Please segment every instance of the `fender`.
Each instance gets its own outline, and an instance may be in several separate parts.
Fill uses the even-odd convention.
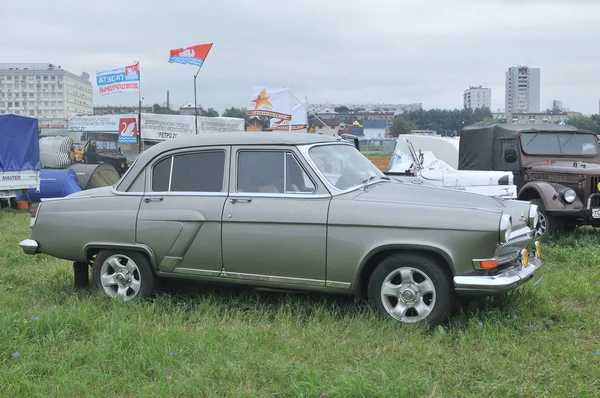
[[[379,255],[386,253],[384,257],[390,252],[396,251],[401,252],[415,252],[435,257],[444,262],[448,270],[452,275],[456,274],[453,260],[446,250],[440,247],[430,245],[408,244],[384,244],[373,248],[364,256],[358,268],[350,289],[356,298],[359,298],[368,281],[364,280],[365,273],[370,274],[373,270],[374,266],[380,261],[371,264],[371,260],[378,259]]]
[[[154,253],[150,247],[144,244],[128,244],[109,242],[94,242],[86,244],[83,250],[84,259],[85,258],[89,260],[90,256],[88,255],[90,250],[95,249],[105,250],[118,249],[122,249],[126,250],[142,252],[146,254],[155,271],[158,267]]]
[[[543,203],[546,210],[578,210],[585,207],[579,197],[571,204],[564,202],[561,194],[561,190],[569,188],[561,184],[544,182],[545,181],[533,181],[524,185],[521,189],[518,195],[518,199],[529,201],[539,198]]]

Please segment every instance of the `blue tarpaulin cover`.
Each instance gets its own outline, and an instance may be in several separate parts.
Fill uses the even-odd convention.
[[[0,115],[0,172],[12,172],[36,170],[41,170],[40,161],[38,129],[38,119],[17,115],[9,114],[7,115]]]
[[[74,170],[70,169],[42,169],[40,176],[40,191],[30,190],[25,194],[17,196],[17,200],[36,202],[40,202],[42,198],[53,198],[64,197],[68,195],[82,190],[79,185],[77,176]]]

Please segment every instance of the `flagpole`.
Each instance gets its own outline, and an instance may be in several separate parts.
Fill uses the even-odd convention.
[[[196,83],[197,75],[199,74],[201,67],[199,67],[198,70],[194,76],[194,103],[195,109],[195,130],[196,136],[198,133],[198,129],[197,120],[198,116],[197,107],[197,92]]]
[[[138,82],[138,137],[138,153],[142,153],[142,138],[141,117],[141,107],[142,103],[141,90],[141,75],[139,65],[139,61],[133,61],[136,62],[139,81]]]
[[[321,118],[319,118],[317,114],[308,110],[307,106],[303,105],[307,111],[311,113],[326,127],[336,136],[341,137],[338,133],[333,131]],[[288,89],[284,87],[285,90],[289,92],[291,96],[299,102],[302,102],[295,97],[291,91],[287,90]]]

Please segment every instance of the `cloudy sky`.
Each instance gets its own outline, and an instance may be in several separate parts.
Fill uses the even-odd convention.
[[[163,103],[169,90],[173,108],[193,101],[193,65],[168,64],[169,49],[213,42],[213,47],[198,77],[198,104],[221,111],[230,106],[245,107],[253,85],[290,86],[298,98],[307,97],[310,103],[334,102],[393,103],[423,102],[424,108],[461,108],[463,91],[472,84],[492,88],[492,108],[504,108],[504,71],[518,64],[541,68],[541,108],[549,108],[553,99],[563,100],[563,106],[589,114],[599,112],[600,88],[600,0],[259,0],[170,1],[104,0],[100,2],[60,0],[29,0],[26,5],[15,0],[3,0],[0,35],[5,38],[0,45],[0,62],[44,62],[57,64],[74,73],[87,72],[93,77],[96,71],[140,61],[144,104]],[[137,94],[117,94],[103,97],[95,93],[95,104],[137,104]]]

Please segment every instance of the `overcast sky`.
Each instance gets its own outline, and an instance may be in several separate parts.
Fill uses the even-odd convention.
[[[193,76],[197,69],[193,65],[168,64],[169,49],[213,42],[213,47],[198,77],[198,104],[221,111],[230,106],[246,107],[253,85],[288,86],[298,98],[307,97],[309,102],[423,103],[424,108],[461,108],[463,91],[472,84],[492,88],[492,109],[504,108],[504,73],[508,68],[519,64],[541,68],[541,109],[547,109],[553,99],[562,100],[565,107],[588,114],[599,112],[600,88],[600,0],[304,0],[229,0],[197,1],[104,0],[100,2],[57,0],[28,0],[27,4],[11,0],[2,0],[0,62],[34,62],[53,63],[78,74],[84,70],[94,77],[96,70],[121,66],[140,60],[144,105],[164,102],[169,89],[172,108],[193,101]],[[137,94],[115,94],[102,97],[95,92],[94,104],[137,104]]]

